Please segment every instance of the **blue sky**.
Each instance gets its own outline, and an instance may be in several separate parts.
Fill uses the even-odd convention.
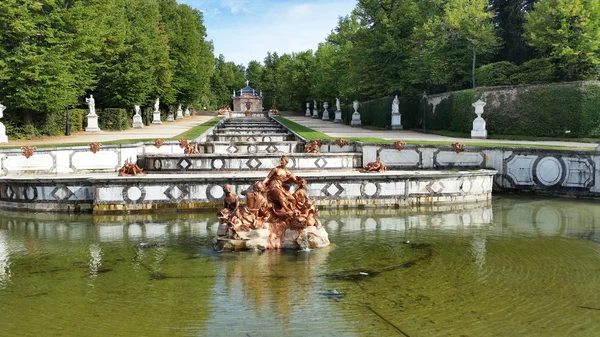
[[[317,0],[252,0],[178,0],[204,12],[205,25],[207,29],[208,39],[213,41],[215,55],[223,54],[226,60],[247,65],[248,61],[255,60],[262,62],[268,51],[276,52],[280,54],[303,51],[310,49],[316,50],[318,43],[323,42],[327,36],[337,24],[339,16],[344,16],[350,13],[356,4],[356,0],[333,0],[329,1]]]

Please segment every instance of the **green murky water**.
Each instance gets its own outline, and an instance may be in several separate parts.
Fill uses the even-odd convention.
[[[600,331],[600,205],[595,202],[573,200],[496,198],[492,204],[433,208],[416,210],[342,211],[322,212],[321,219],[328,229],[333,246],[310,252],[216,253],[211,250],[211,240],[216,230],[216,218],[211,214],[164,214],[103,217],[16,213],[3,213],[0,222],[0,336],[429,336],[598,336]]]

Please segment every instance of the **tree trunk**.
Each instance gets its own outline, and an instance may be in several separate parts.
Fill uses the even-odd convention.
[[[476,87],[475,75],[476,57],[476,51],[474,47],[473,49],[472,66],[472,81],[473,89],[477,88]]]

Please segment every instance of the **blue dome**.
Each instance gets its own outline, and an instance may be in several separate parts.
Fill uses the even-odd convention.
[[[248,86],[236,91],[236,96],[238,97],[244,94],[248,94],[252,95],[256,97],[262,97],[259,92],[252,88]]]

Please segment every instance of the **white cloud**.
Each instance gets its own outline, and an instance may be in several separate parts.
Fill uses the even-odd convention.
[[[225,0],[221,1],[221,6],[230,9],[231,13],[235,14],[239,12],[249,12],[251,7],[246,0]]]
[[[355,1],[339,1],[325,2],[307,2],[300,4],[273,4],[262,6],[254,5],[263,9],[261,14],[248,16],[244,14],[229,18],[220,24],[216,23],[207,24],[208,38],[213,40],[216,55],[223,54],[227,60],[246,65],[250,60],[257,60],[262,62],[268,51],[280,54],[305,51],[309,49],[316,50],[319,43],[324,41],[327,36],[337,24],[339,16],[343,16],[349,14],[355,6]],[[243,1],[231,1],[238,3]],[[242,11],[239,7],[236,11]]]

